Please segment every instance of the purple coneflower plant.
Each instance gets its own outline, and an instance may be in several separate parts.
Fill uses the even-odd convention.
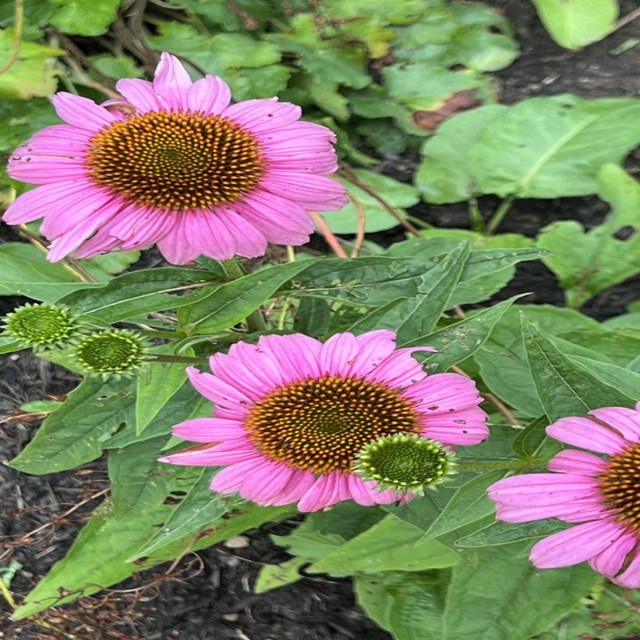
[[[301,334],[261,337],[257,345],[240,342],[231,346],[228,354],[214,354],[210,359],[211,374],[188,368],[189,380],[200,393],[215,404],[213,417],[188,420],[173,427],[175,436],[204,444],[164,457],[162,461],[185,465],[224,466],[215,476],[210,488],[221,493],[235,493],[262,505],[281,505],[297,502],[300,511],[314,511],[351,499],[362,505],[386,504],[408,496],[406,492],[383,488],[355,473],[358,453],[368,445],[393,434],[418,434],[447,446],[476,444],[487,438],[486,415],[478,406],[482,400],[472,380],[455,373],[427,375],[411,353],[433,349],[421,347],[396,348],[394,333],[384,329],[357,336],[350,333],[338,333],[324,343]]]
[[[230,89],[221,78],[208,75],[193,82],[179,60],[163,52],[153,82],[124,78],[115,85],[122,98],[99,105],[89,99],[63,92],[51,98],[57,113],[67,123],[42,129],[12,155],[7,172],[15,179],[40,186],[20,196],[6,211],[4,221],[13,225],[44,218],[40,231],[52,242],[47,258],[56,262],[74,251],[77,258],[87,258],[119,248],[129,250],[156,244],[168,262],[181,265],[201,255],[222,259],[263,256],[268,242],[297,245],[305,244],[314,228],[307,211],[340,209],[346,202],[344,186],[327,176],[336,170],[335,136],[329,129],[314,123],[300,121],[300,107],[272,99],[255,99],[232,104]]]

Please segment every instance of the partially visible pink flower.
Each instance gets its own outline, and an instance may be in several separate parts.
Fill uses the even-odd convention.
[[[572,417],[562,419],[547,427],[547,434],[558,441],[595,452],[600,455],[573,449],[563,450],[550,460],[548,468],[552,473],[527,474],[503,479],[489,487],[488,494],[497,504],[497,519],[516,523],[552,518],[577,525],[546,537],[535,544],[530,555],[531,563],[540,568],[564,567],[587,561],[592,568],[623,587],[640,588],[640,448],[640,402],[635,410],[617,407],[602,408],[592,411],[586,418]]]
[[[166,462],[185,465],[226,466],[214,478],[210,488],[221,493],[236,493],[261,505],[281,505],[297,502],[300,511],[314,511],[351,499],[362,505],[387,504],[404,497],[394,490],[378,491],[375,481],[365,481],[352,471],[357,452],[381,436],[397,433],[417,433],[447,445],[474,445],[487,438],[486,415],[478,406],[482,400],[473,381],[454,373],[427,375],[410,353],[431,348],[395,348],[395,333],[381,329],[358,336],[348,333],[336,334],[324,343],[301,334],[261,337],[257,345],[242,342],[234,344],[227,354],[214,354],[210,359],[211,374],[191,368],[187,370],[193,386],[216,405],[212,418],[188,420],[173,427],[175,436],[204,444],[160,459]]]
[[[335,136],[328,128],[300,120],[300,107],[270,99],[249,100],[231,105],[231,91],[222,79],[208,75],[194,82],[176,58],[163,52],[153,82],[125,78],[115,85],[123,98],[98,105],[89,99],[62,92],[52,98],[55,109],[66,124],[46,127],[13,153],[7,170],[14,179],[42,186],[19,197],[4,214],[5,223],[18,224],[44,218],[40,231],[52,241],[48,258],[54,262],[73,252],[77,258],[87,258],[119,248],[129,250],[156,244],[169,263],[182,264],[202,255],[224,260],[237,255],[248,257],[264,255],[268,242],[297,245],[305,244],[314,228],[307,211],[340,209],[346,202],[344,187],[327,176],[336,170]]]

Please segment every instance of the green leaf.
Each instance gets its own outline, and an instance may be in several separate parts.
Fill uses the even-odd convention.
[[[452,566],[458,559],[457,554],[444,545],[434,540],[416,548],[416,543],[422,536],[421,530],[391,515],[388,515],[366,531],[348,541],[332,552],[313,563],[307,570],[310,573],[327,573],[338,576],[350,575],[357,572],[374,573],[393,570],[414,571]]]
[[[186,382],[185,365],[181,363],[166,363],[152,362],[144,365],[137,376],[137,388],[135,412],[136,416],[136,435],[141,434],[155,418],[159,412],[171,399]]]
[[[452,293],[461,276],[465,264],[469,255],[469,247],[467,243],[460,243],[457,248],[453,249],[442,261],[424,275],[424,283],[419,288],[421,293],[416,296],[393,301],[381,308],[373,311],[351,327],[351,331],[360,332],[384,328],[394,330],[400,343],[416,335],[426,335],[431,332],[444,311],[451,306],[449,302]]]
[[[529,366],[537,392],[546,414],[551,422],[566,416],[583,415],[590,410],[604,406],[621,406],[634,407],[635,400],[621,392],[617,386],[612,386],[561,352],[530,323],[523,314],[522,319],[523,324],[522,328]]]
[[[378,575],[359,574],[355,578],[355,591],[357,600],[367,613],[379,626],[392,633],[395,640],[442,640],[442,621],[447,583],[445,572],[440,571],[407,573],[403,572],[389,572]]]
[[[260,570],[256,578],[253,589],[253,593],[260,594],[294,583],[302,578],[299,570],[303,565],[307,563],[307,559],[300,557],[295,557],[276,565],[264,565]]]
[[[19,341],[15,341],[10,336],[0,335],[0,354],[9,353],[21,350],[27,348]]]
[[[537,633],[543,632],[564,615],[573,609],[599,579],[598,575],[585,565],[540,571],[531,565],[525,555],[529,545],[515,544],[506,549],[502,547],[478,550],[472,549],[465,551],[462,561],[454,567],[446,601],[443,640],[527,640]]]
[[[485,547],[511,544],[515,542],[534,540],[553,534],[570,526],[555,519],[545,519],[524,523],[510,523],[499,521],[493,522],[487,527],[483,528],[457,539],[455,543],[457,548],[466,548]]]
[[[587,232],[577,221],[558,221],[544,228],[538,238],[538,246],[548,250],[549,254],[543,258],[544,263],[556,274],[565,293],[568,305],[576,308],[601,291],[622,281],[640,272],[640,218],[640,184],[618,166],[609,164],[602,167],[598,175],[600,187],[600,197],[612,204],[612,210],[603,223]],[[616,234],[625,228],[632,228],[632,234],[624,240],[616,238]]]
[[[569,94],[551,97],[539,97],[520,102],[487,125],[480,136],[467,150],[469,163],[479,192],[503,196],[515,195],[519,197],[549,198],[590,194],[597,191],[597,172],[604,163],[620,163],[627,153],[640,143],[640,100],[633,98],[621,98],[585,100]]]
[[[417,544],[420,545],[464,526],[482,519],[495,512],[495,504],[486,497],[486,489],[505,475],[505,471],[493,471],[473,478],[459,488],[433,522],[427,527],[424,535]]]
[[[403,343],[398,346],[430,346],[436,348],[437,352],[424,355],[420,358],[430,373],[445,371],[455,364],[459,363],[475,353],[487,339],[495,325],[511,305],[519,296],[515,296],[494,306],[476,313],[461,321],[433,333]]]
[[[98,458],[101,454],[105,442],[119,429],[133,422],[133,409],[135,398],[130,388],[131,382],[127,380],[105,382],[96,378],[87,378],[75,389],[69,395],[67,399],[54,413],[47,417],[33,439],[21,453],[8,464],[19,471],[38,475],[53,473],[72,468]]]
[[[105,33],[111,23],[115,20],[120,4],[120,0],[75,0],[49,0],[60,7],[51,15],[51,24],[64,33],[73,35],[96,36]]]
[[[21,295],[45,302],[53,302],[71,292],[83,289],[90,289],[93,285],[76,280],[73,276],[60,265],[48,262],[42,253],[32,245],[24,243],[6,243],[0,246],[0,271],[2,278],[0,285],[0,295]]]
[[[419,199],[415,188],[384,175],[363,169],[354,169],[353,174],[372,191],[394,208],[399,211],[400,215],[407,215],[403,208],[415,205]],[[346,179],[339,180],[346,186],[351,196],[363,207],[365,214],[365,232],[374,232],[392,228],[400,224],[374,196],[357,185]],[[323,216],[333,233],[346,234],[356,233],[358,229],[358,220],[355,205],[351,201],[339,211],[327,213]]]
[[[131,562],[150,555],[172,543],[184,537],[199,534],[204,530],[211,527],[217,528],[217,523],[224,514],[232,511],[241,505],[244,501],[236,497],[225,497],[211,490],[209,486],[215,470],[211,468],[204,469],[194,469],[194,481],[190,487],[185,487],[187,493],[182,498],[183,491],[178,494],[174,493],[169,498],[178,504],[164,523],[161,529],[151,536],[126,562]]]
[[[35,97],[50,96],[55,92],[57,81],[56,57],[62,55],[63,51],[59,49],[25,40],[20,40],[20,47],[18,55],[14,62],[4,70],[0,77],[0,98],[19,99],[24,100]],[[0,34],[0,60],[5,64],[11,59],[15,45],[15,33],[13,29],[1,29]]]
[[[94,316],[108,323],[117,322],[156,311],[168,310],[191,304],[196,291],[208,285],[214,286],[217,279],[215,275],[203,270],[163,267],[126,273],[113,279],[107,284],[86,288],[81,292],[68,295],[58,301],[69,306],[77,313],[87,316]]]
[[[111,495],[114,517],[122,520],[134,516],[136,512],[162,502],[169,490],[169,477],[175,471],[175,467],[157,462],[158,452],[166,440],[166,437],[159,437],[148,441],[135,443],[125,448],[112,450],[109,454],[109,476],[111,483]]]
[[[231,327],[243,320],[251,313],[272,297],[282,285],[309,267],[309,261],[305,261],[271,266],[219,286],[213,293],[204,292],[196,303],[182,309],[178,318],[190,333],[210,333]]]
[[[438,129],[435,135],[425,141],[421,150],[422,158],[414,178],[416,186],[426,202],[441,204],[469,200],[478,192],[473,173],[474,166],[469,162],[469,148],[479,139],[487,125],[502,116],[509,110],[507,106],[494,104],[484,106],[461,113],[445,121]]]
[[[531,0],[536,8],[541,21],[553,39],[561,46],[570,49],[577,49],[604,38],[610,33],[618,15],[618,5],[616,0]]]
[[[65,558],[57,563],[28,596],[26,602],[15,610],[13,616],[16,620],[26,618],[46,609],[90,595],[119,582],[141,570],[175,558],[186,550],[197,551],[269,521],[275,521],[295,514],[295,509],[290,506],[265,508],[250,504],[237,509],[232,517],[215,522],[215,533],[195,539],[191,537],[183,537],[157,550],[150,556],[134,563],[126,561],[158,528],[171,513],[173,506],[160,503],[147,510],[142,510],[126,520],[118,520],[106,504],[100,507],[79,534]]]

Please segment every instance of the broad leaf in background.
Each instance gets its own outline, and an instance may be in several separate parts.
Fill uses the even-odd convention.
[[[479,192],[474,177],[474,167],[469,161],[469,148],[480,137],[487,125],[508,112],[508,106],[493,104],[484,106],[461,113],[443,123],[435,135],[425,141],[421,149],[422,159],[413,180],[425,201],[437,204],[457,202],[468,200]]]
[[[577,49],[604,38],[611,32],[618,15],[618,4],[616,0],[531,0],[535,6],[541,21],[553,39],[561,46],[570,49]]]
[[[608,163],[598,173],[600,197],[611,204],[612,210],[602,224],[588,231],[575,221],[558,221],[544,228],[538,238],[537,246],[548,250],[549,254],[543,258],[544,263],[556,274],[565,293],[568,306],[577,308],[599,292],[640,272],[640,184],[619,167]]]
[[[618,98],[586,100],[568,94],[550,97],[539,97],[525,100],[511,107],[499,117],[489,122],[479,136],[474,131],[472,144],[467,148],[469,165],[479,193],[521,197],[548,198],[591,194],[598,191],[597,173],[602,164],[609,163],[620,163],[626,154],[640,143],[640,98]]]
[[[13,63],[4,70],[0,77],[0,98],[19,99],[25,100],[34,97],[49,96],[53,94],[57,85],[56,57],[63,53],[60,49],[31,42],[21,39],[19,54]],[[2,29],[0,33],[0,60],[3,64],[10,60],[15,44],[15,35],[13,29]]]
[[[585,564],[560,569],[540,570],[532,566],[527,557],[530,544],[517,543],[510,545],[479,550],[471,549],[465,551],[461,560],[453,569],[451,582],[447,593],[442,640],[526,640],[537,633],[543,632],[559,619],[574,608],[601,578]]]
[[[633,407],[637,400],[626,395],[620,391],[615,381],[607,382],[604,377],[597,376],[564,354],[537,330],[526,318],[523,313],[523,335],[530,370],[537,392],[546,414],[551,422],[567,416],[580,416],[586,414],[589,410],[605,406],[620,406]]]
[[[75,35],[93,36],[100,35],[106,32],[110,24],[115,20],[121,0],[76,0],[48,0],[58,7],[51,16],[51,24],[64,33]]]
[[[419,199],[415,188],[384,175],[363,169],[355,169],[352,174],[369,188],[369,192],[345,178],[340,179],[342,183],[348,188],[350,196],[363,208],[366,232],[374,232],[389,229],[400,224],[396,217],[390,214],[384,206],[371,193],[375,193],[397,211],[402,216],[407,215],[403,208],[415,205]],[[328,225],[334,233],[349,234],[357,233],[358,227],[358,220],[357,209],[351,199],[348,204],[339,211],[329,212],[323,215]]]

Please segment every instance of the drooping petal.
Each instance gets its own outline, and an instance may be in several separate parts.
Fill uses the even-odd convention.
[[[623,572],[613,578],[613,582],[623,587],[636,589],[640,587],[640,555],[636,544],[636,548],[634,551],[633,556],[629,564]],[[621,553],[622,549],[619,549],[617,553]]]
[[[351,497],[349,490],[349,476],[339,472],[333,472],[327,475],[320,476],[311,487],[304,495],[298,503],[298,509],[302,512],[313,512],[331,506]]]
[[[590,411],[589,416],[609,425],[614,431],[619,433],[625,440],[635,443],[640,442],[640,414],[638,411],[622,407],[606,407]]]
[[[546,433],[553,438],[564,443],[600,453],[614,455],[624,449],[626,442],[623,437],[606,427],[586,418],[574,417],[560,419],[546,428]]]
[[[618,525],[603,521],[596,521],[578,525],[551,535],[535,544],[531,551],[530,558],[533,564],[539,568],[556,568],[574,565],[592,558],[606,549],[618,540],[624,532]]]
[[[638,540],[633,534],[625,533],[609,546],[589,560],[590,566],[596,571],[610,578],[614,578],[619,573],[629,554],[638,544]],[[640,575],[637,575],[636,580],[640,579]],[[640,586],[640,581],[637,585]]]

